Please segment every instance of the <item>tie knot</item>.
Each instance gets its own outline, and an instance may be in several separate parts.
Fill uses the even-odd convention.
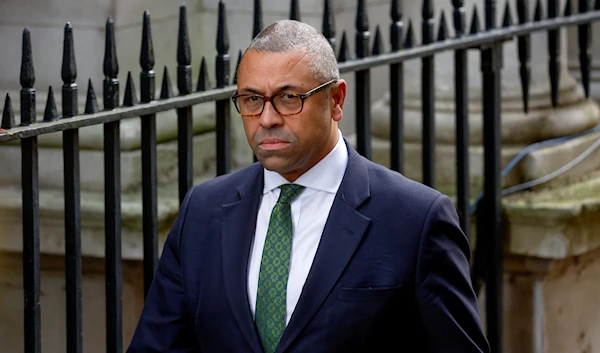
[[[279,187],[281,189],[281,193],[277,202],[280,203],[289,203],[295,199],[304,188],[303,186],[296,184],[284,184]]]

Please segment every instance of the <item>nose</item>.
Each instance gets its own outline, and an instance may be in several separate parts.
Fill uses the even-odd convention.
[[[259,118],[259,122],[262,128],[271,128],[281,126],[283,122],[283,119],[275,109],[270,101],[266,101],[263,111]]]

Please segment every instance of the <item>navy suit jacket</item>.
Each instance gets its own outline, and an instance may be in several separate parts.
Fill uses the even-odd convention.
[[[349,154],[348,166],[331,210],[311,269],[296,307],[277,349],[277,353],[360,352],[489,352],[489,347],[482,330],[469,272],[470,245],[459,227],[454,206],[447,197],[434,190],[369,161],[348,146]],[[218,353],[262,352],[261,343],[254,324],[247,295],[247,267],[263,185],[263,167],[257,163],[246,168],[192,187],[183,202],[179,215],[168,236],[154,279],[128,352],[189,352]]]

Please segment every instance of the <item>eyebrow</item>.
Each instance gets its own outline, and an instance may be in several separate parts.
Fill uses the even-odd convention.
[[[275,91],[276,92],[280,92],[292,89],[293,90],[297,90],[301,91],[302,89],[300,86],[292,84],[285,84],[283,85],[278,87]],[[244,93],[248,93],[264,95],[264,91],[251,87],[245,87],[241,89],[240,88],[239,93],[243,94]]]

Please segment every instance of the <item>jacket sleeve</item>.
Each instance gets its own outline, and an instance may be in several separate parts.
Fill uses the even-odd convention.
[[[161,257],[152,283],[149,291],[135,332],[127,352],[130,353],[171,352],[175,353],[200,352],[190,319],[186,314],[180,257],[180,247],[181,233],[185,220],[190,198],[194,189],[192,188],[185,197],[176,220],[166,239]]]
[[[469,263],[470,251],[468,240],[460,228],[456,211],[448,197],[440,195],[431,206],[422,229],[415,278],[415,295],[419,320],[425,351],[433,353],[443,352],[448,353],[489,353],[489,346],[482,329],[477,304],[477,299],[471,284]]]

